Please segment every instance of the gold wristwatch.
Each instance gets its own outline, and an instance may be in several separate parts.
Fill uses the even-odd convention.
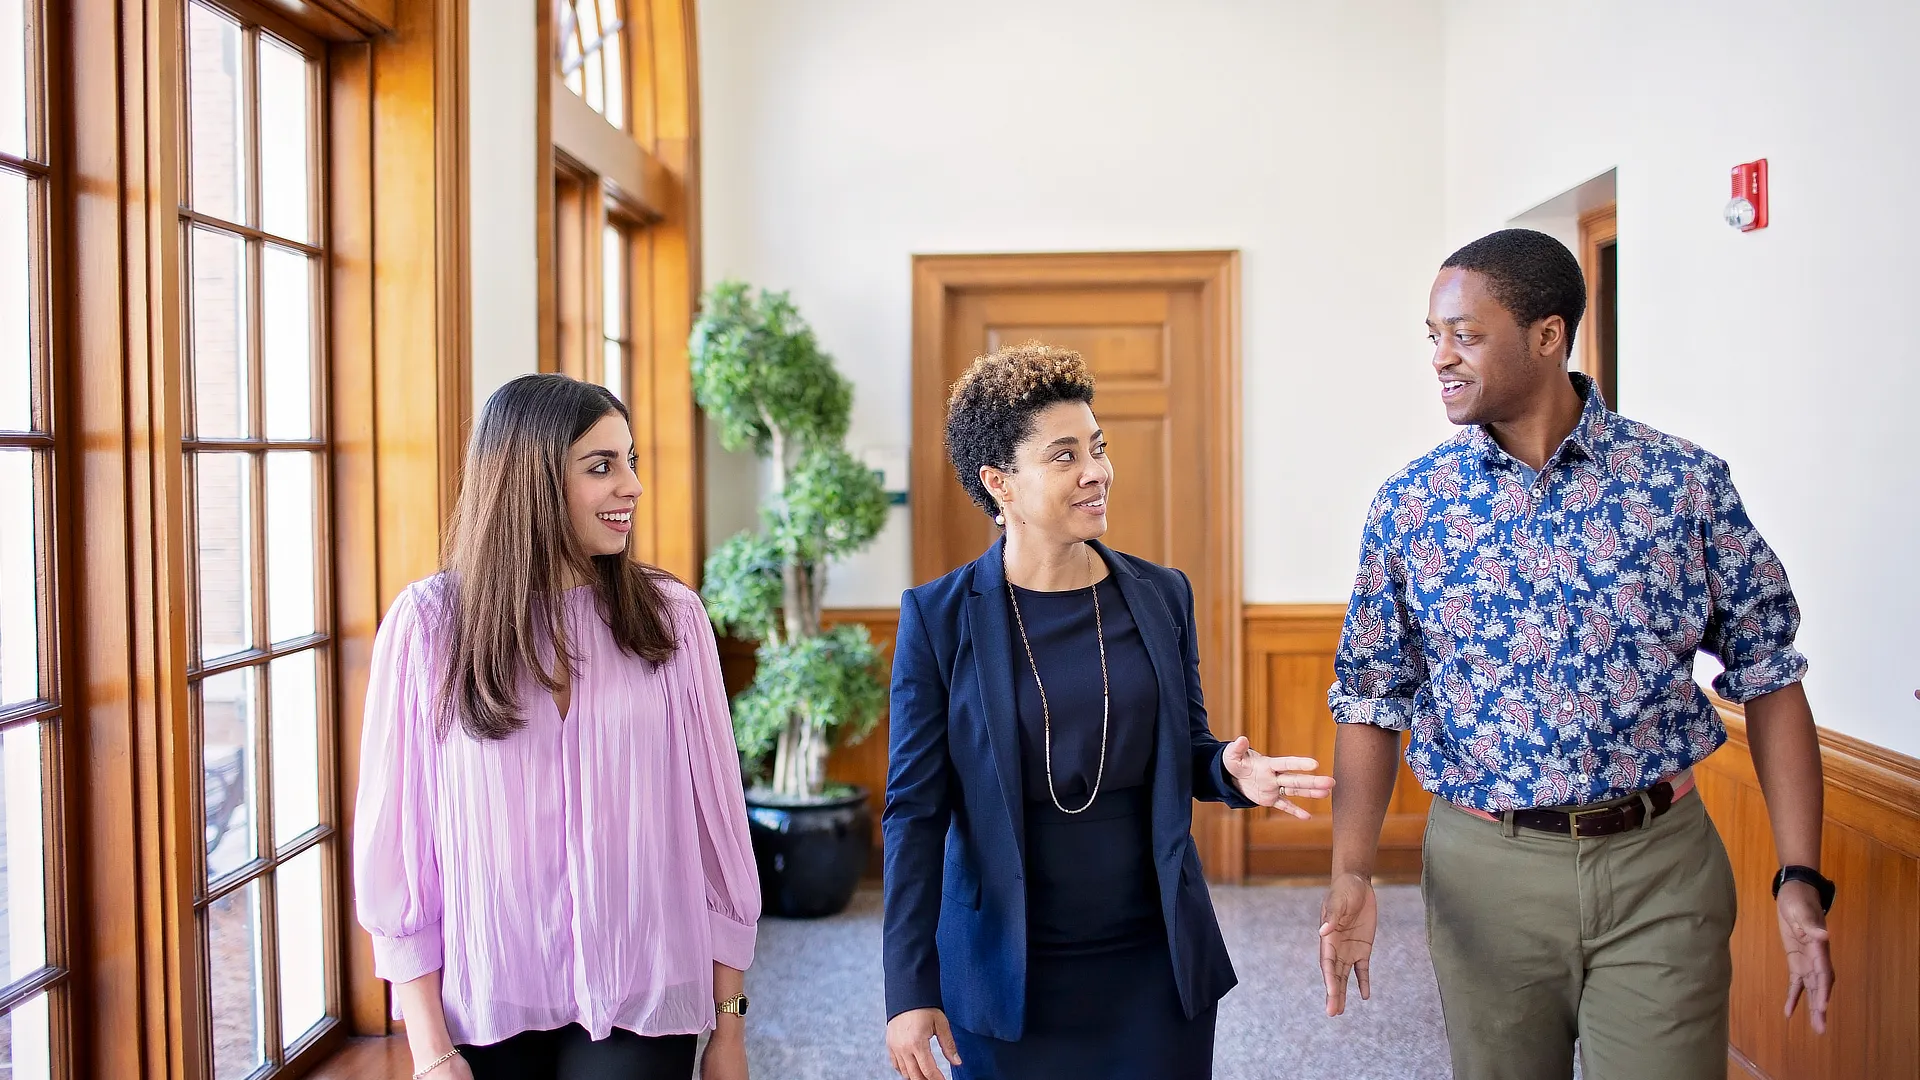
[[[744,1017],[748,1009],[748,997],[743,994],[738,994],[716,1004],[716,1012],[732,1014]]]

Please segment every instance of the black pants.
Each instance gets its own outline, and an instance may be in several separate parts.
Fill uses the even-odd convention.
[[[694,1074],[697,1040],[695,1035],[644,1037],[616,1027],[607,1039],[596,1041],[577,1023],[559,1029],[523,1032],[493,1045],[460,1047],[475,1080],[689,1080]]]

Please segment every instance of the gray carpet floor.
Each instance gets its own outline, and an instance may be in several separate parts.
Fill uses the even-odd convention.
[[[1389,886],[1378,891],[1381,928],[1373,962],[1373,999],[1361,1002],[1354,992],[1345,1016],[1327,1019],[1317,957],[1320,887],[1214,886],[1213,897],[1241,983],[1219,1008],[1215,1075],[1218,1080],[1445,1080],[1450,1074],[1440,1008],[1426,947],[1422,905],[1416,886]],[[762,920],[756,961],[746,980],[752,1006],[748,1045],[755,1080],[885,1080],[894,1076],[885,1057],[879,892],[863,889],[845,914],[817,921]]]

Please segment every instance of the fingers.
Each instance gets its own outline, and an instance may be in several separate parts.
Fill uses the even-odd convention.
[[[1304,809],[1299,807],[1283,797],[1275,796],[1274,801],[1268,805],[1272,808],[1283,812],[1302,820],[1311,819],[1311,814]]]
[[[1326,1013],[1329,1017],[1341,1015],[1345,1010],[1346,988],[1346,972],[1331,947],[1331,943],[1323,942],[1321,962],[1327,1002]]]
[[[1810,943],[1807,951],[1811,969],[1804,980],[1805,994],[1808,1000],[1811,1021],[1816,1033],[1825,1033],[1828,1008],[1835,977],[1827,944],[1827,933],[1824,928],[1809,928],[1817,930],[1818,938]]]
[[[1308,757],[1268,757],[1262,762],[1277,773],[1312,774],[1319,766],[1318,760]],[[1308,779],[1325,779],[1330,782],[1331,778],[1307,777],[1283,777],[1283,782],[1291,781],[1304,783]]]
[[[904,1068],[899,1069],[904,1080],[943,1080],[943,1076],[935,1064],[931,1051],[927,1045],[919,1045],[911,1050],[905,1055]]]
[[[935,1022],[937,1038],[942,1051],[950,1065],[961,1065],[961,1060],[956,1043],[953,1037],[950,1025],[943,1013],[936,1016]]]
[[[890,1042],[888,1047],[890,1062],[895,1071],[905,1080],[944,1080],[935,1063],[928,1045],[924,1040],[915,1045],[895,1046]]]
[[[1324,797],[1332,792],[1334,785],[1333,777],[1301,772],[1283,772],[1276,777],[1279,784],[1288,789],[1289,794],[1305,797]]]
[[[1360,995],[1363,1000],[1370,1000],[1370,962],[1364,958],[1355,962],[1353,968],[1357,979]]]

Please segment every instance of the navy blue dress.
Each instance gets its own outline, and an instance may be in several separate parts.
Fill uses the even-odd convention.
[[[1100,769],[1102,675],[1092,597],[1087,589],[1051,594],[1018,589],[1019,621],[1010,613],[1025,806],[1029,960],[1024,1033],[1018,1042],[998,1040],[955,1026],[954,1035],[963,1063],[955,1080],[1036,1080],[1083,1076],[1114,1080],[1198,1080],[1211,1076],[1215,1014],[1212,1006],[1190,1021],[1184,1014],[1173,973],[1151,855],[1149,782],[1159,690],[1147,649],[1114,577],[1098,583],[1111,701],[1104,772]],[[1051,711],[1053,792],[1069,812],[1085,806],[1099,776],[1099,792],[1089,810],[1065,814],[1048,794],[1045,723],[1040,694],[1018,629],[1023,621]]]

